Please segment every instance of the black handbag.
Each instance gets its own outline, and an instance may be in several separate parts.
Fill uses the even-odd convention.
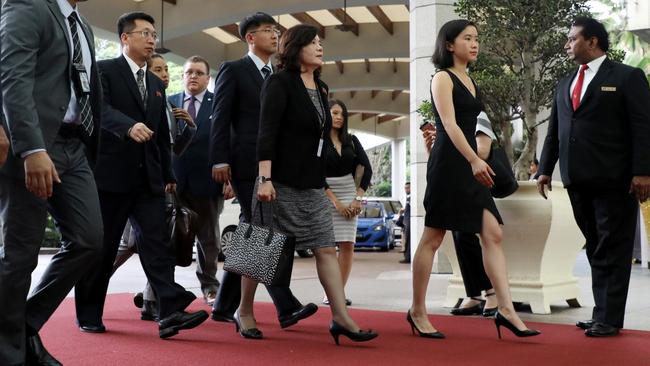
[[[504,198],[512,194],[517,190],[519,186],[506,154],[499,142],[498,137],[497,139],[498,145],[491,148],[490,154],[486,162],[492,169],[496,175],[492,177],[494,181],[494,185],[491,189],[491,195],[495,198]]]
[[[198,214],[187,207],[181,205],[176,193],[173,193],[171,201],[167,206],[167,223],[170,235],[170,241],[174,249],[176,258],[176,265],[183,267],[191,266],[192,262],[193,248],[197,231]]]
[[[241,275],[270,286],[289,286],[293,265],[295,245],[295,238],[286,235],[273,229],[273,224],[265,226],[263,214],[259,225],[241,222],[235,231],[230,243],[225,249],[225,255],[224,270]],[[261,214],[261,202],[257,202],[254,211],[260,208]],[[273,206],[271,202],[271,212],[273,212]]]

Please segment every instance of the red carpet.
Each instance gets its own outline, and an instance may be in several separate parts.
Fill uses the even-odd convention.
[[[446,340],[432,340],[411,336],[404,313],[361,310],[351,309],[352,316],[363,327],[371,327],[381,333],[377,339],[368,343],[354,343],[342,337],[342,346],[336,347],[327,330],[330,317],[329,309],[321,307],[316,315],[286,330],[280,330],[272,304],[265,303],[256,304],[256,316],[266,340],[245,340],[235,333],[234,325],[208,320],[196,329],[185,331],[168,340],[159,340],[156,323],[141,321],[130,294],[109,295],[104,320],[108,332],[104,334],[85,334],[78,331],[74,322],[74,300],[67,299],[41,332],[46,348],[66,366],[85,365],[281,365],[285,366],[320,365],[564,365],[650,365],[650,332],[625,330],[621,336],[608,339],[593,339],[585,337],[579,329],[571,325],[529,324],[543,332],[541,336],[519,340],[506,330],[505,339],[498,341],[493,321],[479,318],[462,318],[447,316],[434,316],[431,321],[448,336]],[[209,308],[198,300],[191,307],[195,310]]]

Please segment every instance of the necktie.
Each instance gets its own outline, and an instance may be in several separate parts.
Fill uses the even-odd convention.
[[[85,132],[88,136],[92,135],[94,129],[93,122],[92,111],[88,94],[82,94],[81,96],[77,95],[77,99],[80,109],[80,120]],[[78,19],[76,13],[74,12],[67,18],[70,26],[73,43],[73,63],[83,65],[82,51],[77,28],[77,23]]]
[[[141,95],[142,100],[146,107],[146,88],[144,84],[144,71],[143,69],[139,69],[136,74],[137,76],[137,83],[140,95]]]
[[[578,79],[573,92],[572,95],[572,103],[574,111],[578,108],[580,104],[582,91],[584,80],[585,75],[585,71],[588,67],[588,65],[584,64],[580,67],[578,78]]]
[[[263,75],[263,79],[265,80],[270,76],[271,72],[270,66],[266,65],[261,69],[261,71]]]
[[[175,141],[175,139],[178,133],[177,123],[175,118],[174,117],[172,111],[172,106],[168,101],[167,104],[166,112],[168,121],[170,136],[172,146],[173,145]]]
[[[193,121],[197,120],[196,119],[196,110],[195,103],[196,99],[193,95],[192,97],[191,95],[188,107],[188,113],[192,118]]]

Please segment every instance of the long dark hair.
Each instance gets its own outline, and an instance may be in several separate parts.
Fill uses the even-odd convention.
[[[300,55],[302,48],[310,44],[314,39],[318,33],[318,29],[312,25],[304,24],[299,24],[288,29],[281,37],[280,42],[279,51],[277,55],[278,64],[277,65],[278,69],[300,73],[301,69]],[[315,79],[320,77],[321,68],[318,68],[314,73]]]
[[[338,134],[339,139],[343,145],[347,145],[352,143],[351,135],[349,134],[348,127],[348,118],[349,114],[346,106],[341,100],[337,99],[333,99],[328,102],[330,109],[336,105],[340,106],[342,110],[343,120],[343,126],[339,129]]]
[[[453,43],[456,38],[469,26],[476,27],[475,23],[465,19],[458,19],[449,21],[442,26],[438,34],[434,48],[434,52],[431,60],[437,69],[445,69],[453,66],[453,53],[447,48],[450,43]]]

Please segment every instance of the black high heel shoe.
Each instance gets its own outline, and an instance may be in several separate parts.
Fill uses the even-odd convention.
[[[483,317],[485,317],[490,318],[495,316],[497,312],[498,308],[498,305],[497,307],[491,308],[485,308],[485,306],[482,313]],[[496,293],[495,292],[489,293],[486,292],[485,297],[495,296]]]
[[[412,332],[414,335],[416,330],[419,336],[425,338],[444,339],[445,335],[439,331],[426,333],[419,330],[416,325],[410,313],[410,310],[408,310],[406,319],[409,324],[410,324]]]
[[[471,300],[478,301],[479,303],[473,306],[464,308],[459,306],[452,309],[450,313],[457,316],[463,316],[480,315],[484,313],[484,309],[485,300],[475,297],[470,297]]]
[[[541,332],[533,329],[520,330],[511,323],[507,318],[497,311],[494,319],[495,325],[497,329],[498,334],[498,338],[501,339],[500,326],[503,326],[510,330],[512,333],[518,337],[527,337],[536,336],[542,333]]]
[[[351,340],[357,342],[363,342],[371,340],[377,337],[378,333],[374,332],[371,330],[361,330],[358,332],[353,332],[348,330],[344,327],[333,320],[330,325],[329,331],[335,341],[336,345],[339,345],[339,336],[343,335],[347,337]]]
[[[242,337],[249,339],[263,339],[263,335],[262,331],[257,328],[244,329],[241,325],[240,315],[238,311],[236,311],[233,316],[234,321],[236,330]]]

